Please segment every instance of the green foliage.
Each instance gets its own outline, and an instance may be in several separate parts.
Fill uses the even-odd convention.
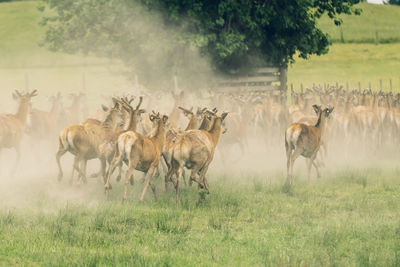
[[[386,3],[393,5],[400,5],[400,0],[387,0]]]
[[[208,58],[214,70],[224,72],[235,69],[245,69],[267,64],[285,66],[294,61],[294,56],[297,52],[303,59],[313,54],[320,55],[326,53],[329,43],[327,36],[317,26],[317,19],[326,14],[337,25],[342,24],[338,14],[359,14],[361,10],[351,7],[360,0],[304,1],[234,1],[230,0],[210,1],[191,0],[182,2],[178,0],[167,1],[155,0],[93,1],[77,0],[44,0],[56,15],[44,17],[42,24],[48,26],[45,42],[50,49],[58,51],[92,53],[107,57],[122,59],[129,68],[150,84],[160,80],[157,86],[162,86],[174,73],[187,77],[193,86],[193,77],[198,76],[204,66],[200,64],[200,56]],[[200,55],[195,54],[198,50]]]

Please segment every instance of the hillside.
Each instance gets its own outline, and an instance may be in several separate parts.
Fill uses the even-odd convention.
[[[323,31],[328,33],[331,37],[332,41],[341,41],[341,29],[343,33],[343,42],[375,42],[377,36],[379,42],[396,42],[400,41],[400,6],[390,5],[379,5],[363,3],[356,6],[361,8],[362,12],[360,16],[348,15],[342,15],[343,25],[340,27],[335,26],[332,20],[329,19],[327,15],[322,17],[319,24]]]

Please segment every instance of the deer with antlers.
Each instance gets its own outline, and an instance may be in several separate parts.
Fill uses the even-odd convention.
[[[122,107],[127,111],[129,115],[129,119],[128,126],[125,130],[121,130],[116,132],[108,137],[106,141],[102,144],[101,144],[99,149],[101,155],[101,159],[106,160],[110,164],[115,154],[115,146],[117,142],[118,138],[121,134],[129,131],[136,132],[137,130],[137,126],[140,120],[141,116],[145,111],[144,109],[139,109],[143,101],[143,97],[139,97],[139,102],[135,109],[130,105],[134,98],[132,98],[129,100],[125,97],[126,98],[121,98],[120,103]],[[122,174],[122,161],[119,167],[119,173],[117,177],[117,181],[120,181]],[[103,174],[104,183],[106,183],[106,178]]]
[[[20,149],[20,143],[24,133],[27,119],[28,115],[31,105],[31,98],[37,95],[37,90],[33,90],[32,92],[28,93],[22,93],[16,90],[12,95],[14,99],[18,101],[18,108],[16,114],[4,114],[0,115],[0,148],[15,148],[17,155],[15,166],[11,173],[13,174],[16,172],[19,162],[21,154]]]
[[[168,169],[172,168],[171,167],[172,153],[175,142],[178,138],[178,137],[184,132],[178,129],[172,128],[167,131],[166,135],[166,139],[164,145],[162,155]],[[188,124],[184,131],[187,131],[195,129],[199,129],[200,124],[203,118],[203,115],[207,108],[200,109],[199,107],[195,114],[193,111],[193,106],[190,110],[179,106],[178,108],[182,110],[185,116],[189,118]],[[166,178],[165,182],[165,186],[166,192],[168,189],[168,181]],[[182,172],[184,182],[186,186],[185,174]]]
[[[178,199],[180,184],[180,177],[182,176],[183,166],[191,170],[190,179],[198,183],[199,188],[203,188],[209,192],[209,187],[205,176],[208,170],[209,165],[213,160],[215,149],[219,140],[222,130],[222,124],[228,114],[223,112],[221,116],[217,116],[216,112],[210,112],[208,111],[205,119],[199,130],[190,130],[182,134],[176,142],[173,148],[172,161],[172,165],[167,174],[166,181],[171,180],[174,184],[176,191],[176,201],[178,204]],[[171,179],[174,172],[176,177],[176,182]],[[205,126],[207,120],[212,123],[208,126]]]
[[[79,179],[82,179],[85,184],[86,182],[86,167],[87,161],[91,159],[100,158],[101,160],[102,173],[105,173],[106,163],[104,159],[101,159],[101,154],[99,149],[100,145],[107,139],[107,137],[115,133],[117,127],[122,121],[121,111],[119,102],[115,100],[115,104],[113,108],[108,108],[106,118],[103,122],[99,123],[94,120],[77,125],[73,125],[66,127],[60,132],[59,139],[59,148],[56,157],[59,170],[58,180],[60,181],[63,177],[63,173],[60,161],[61,157],[67,152],[69,152],[75,156],[70,183],[72,184],[75,169],[79,175]]]
[[[301,155],[307,159],[308,181],[310,180],[311,167],[314,166],[317,172],[318,177],[320,176],[317,164],[314,161],[320,148],[322,136],[324,135],[326,120],[332,112],[334,108],[328,107],[322,110],[321,106],[313,105],[313,108],[318,117],[317,123],[313,126],[308,125],[301,123],[293,123],[286,129],[285,136],[285,142],[287,161],[287,176],[288,182],[292,182],[293,170],[293,166],[296,159]]]
[[[150,185],[155,197],[156,197],[155,185],[152,183],[151,179],[155,170],[158,166],[160,162],[162,150],[164,145],[168,116],[165,115],[161,117],[160,114],[154,112],[149,116],[154,125],[153,135],[151,137],[145,136],[133,131],[128,131],[119,135],[115,148],[115,154],[107,172],[107,178],[105,186],[105,192],[108,198],[110,188],[111,190],[110,177],[117,166],[124,162],[128,165],[128,170],[125,177],[124,195],[123,200],[127,200],[128,188],[128,184],[133,181],[133,175],[134,169],[145,173],[145,184],[139,200],[143,201],[146,192],[149,185]]]

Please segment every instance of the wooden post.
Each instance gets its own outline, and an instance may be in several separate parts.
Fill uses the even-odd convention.
[[[361,92],[361,82],[359,80],[358,85],[358,87]]]
[[[377,45],[379,42],[378,30],[377,32],[376,30],[375,37],[375,41]]]
[[[344,43],[344,39],[342,27],[340,25],[340,39],[342,43]]]
[[[369,88],[368,86],[369,90],[372,90],[371,82],[369,80]]]
[[[303,84],[301,82],[301,93],[303,93]]]
[[[287,67],[285,67],[282,66],[280,67],[279,68],[280,75],[279,76],[280,86],[280,90],[282,90],[286,92],[287,90]]]
[[[338,82],[336,82],[336,88],[339,88]]]
[[[291,93],[293,90],[293,83],[290,84],[291,89]]]
[[[349,91],[349,84],[347,80],[346,83],[346,91]]]
[[[390,87],[390,92],[392,92],[392,79],[389,79]]]
[[[380,89],[382,92],[382,79],[380,79]]]

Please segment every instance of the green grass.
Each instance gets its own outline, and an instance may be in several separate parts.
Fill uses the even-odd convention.
[[[343,42],[376,43],[376,33],[378,33],[378,41],[382,43],[393,42],[400,42],[400,26],[399,22],[400,14],[400,6],[390,5],[379,5],[364,3],[362,3],[356,6],[359,7],[363,10],[360,16],[350,15],[342,15],[343,25],[340,27],[335,26],[332,20],[330,20],[328,16],[323,16],[318,23],[322,30],[330,35],[332,41],[337,42],[341,42],[341,29],[343,33]]]
[[[371,81],[372,89],[380,89],[380,80],[382,80],[382,85],[384,90],[388,90],[390,86],[390,79],[392,79],[392,88],[396,91],[400,91],[400,76],[398,71],[400,68],[400,43],[393,44],[382,44],[378,45],[370,44],[335,44],[331,46],[328,54],[320,56],[311,56],[309,60],[296,59],[296,63],[289,67],[288,76],[288,84],[292,83],[296,89],[299,89],[301,82],[304,86],[309,86],[315,83],[323,86],[324,83],[333,85],[337,82],[345,86],[347,81],[350,89],[357,88],[360,81],[362,89],[366,89]]]
[[[245,265],[258,266],[262,265],[305,266],[398,266],[400,262],[400,221],[398,215],[400,204],[400,183],[398,179],[398,170],[392,169],[384,170],[372,168],[367,170],[350,169],[326,174],[324,178],[307,184],[300,180],[285,193],[282,189],[283,177],[267,178],[261,175],[215,175],[211,177],[211,194],[200,204],[196,202],[196,188],[183,188],[180,207],[174,206],[174,193],[162,193],[159,201],[152,200],[150,191],[147,200],[143,203],[134,200],[121,204],[121,184],[115,184],[111,195],[113,200],[105,202],[101,184],[90,184],[86,187],[74,188],[69,190],[84,191],[84,198],[65,201],[59,199],[55,193],[47,194],[48,188],[33,183],[25,186],[38,191],[29,200],[30,204],[10,209],[3,208],[0,213],[0,265],[37,266],[115,266],[124,265],[204,266],[223,265],[236,266]],[[67,184],[61,184],[58,190],[66,190]],[[139,191],[135,190],[135,196],[130,198],[137,199]],[[85,204],[94,200],[97,204]]]

